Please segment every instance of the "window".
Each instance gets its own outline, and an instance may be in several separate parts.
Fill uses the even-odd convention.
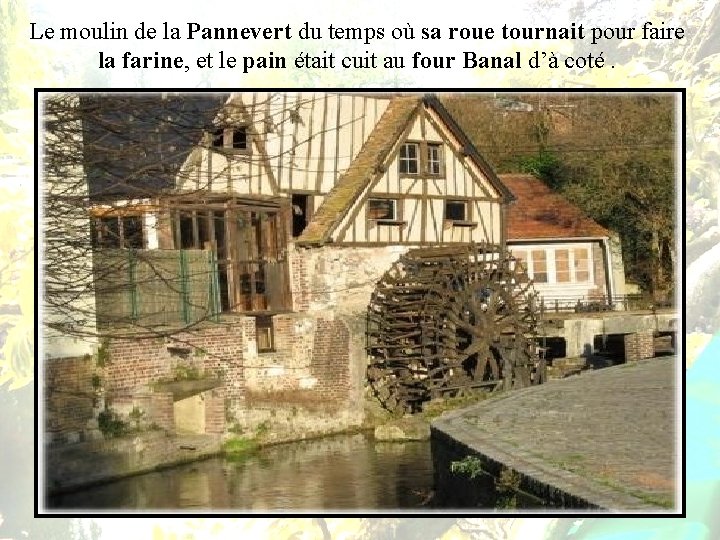
[[[285,256],[285,242],[284,213],[277,208],[259,211],[254,207],[240,205],[227,208],[227,202],[208,203],[204,210],[188,209],[185,204],[196,206],[195,201],[189,200],[176,203],[171,210],[170,223],[174,249],[201,249],[214,251],[216,256],[218,292],[222,311],[249,312],[274,312],[287,310],[291,301],[290,292],[287,287],[287,266]]]
[[[212,134],[212,139],[211,143],[212,147],[224,147],[224,129],[215,129]]]
[[[271,352],[275,350],[274,339],[274,330],[272,317],[266,316],[264,317],[256,317],[256,339],[258,352]]]
[[[120,235],[119,222],[117,217],[109,217],[105,218],[100,218],[93,220],[93,243],[94,247],[103,248],[119,248],[121,245],[121,239]]]
[[[585,248],[577,248],[573,250],[575,282],[585,282],[589,281],[589,263],[588,250]]]
[[[399,172],[402,174],[418,174],[420,169],[419,164],[419,143],[405,143],[400,147],[399,162]]]
[[[571,284],[588,284],[592,282],[590,251],[588,247],[575,247],[567,246],[561,246],[533,249],[529,251],[525,250],[513,249],[513,255],[523,266],[536,283],[544,283],[564,285]]]
[[[443,160],[442,156],[443,152],[442,144],[438,143],[414,142],[406,142],[401,146],[398,158],[400,174],[411,175],[425,174],[429,176],[439,176],[443,175]]]
[[[239,127],[232,130],[232,147],[236,149],[247,149],[248,147],[247,131],[245,127]]]
[[[445,219],[455,221],[464,221],[468,220],[467,202],[465,201],[449,200],[445,202]]]
[[[212,148],[219,148],[248,151],[250,150],[250,140],[247,126],[239,126],[231,128],[218,128],[212,131],[210,135],[210,144]]]
[[[93,220],[93,246],[99,248],[122,248],[143,249],[145,245],[142,216],[137,215],[135,216],[114,216],[97,218]]]
[[[555,251],[556,281],[559,283],[567,283],[571,282],[569,249],[559,249]]]
[[[378,221],[397,221],[397,200],[393,199],[368,199],[368,219]]]
[[[547,260],[546,250],[531,250],[532,270],[533,280],[538,283],[548,283]]]
[[[427,146],[427,160],[428,174],[433,175],[442,175],[442,146],[439,144],[433,144],[429,143]]]

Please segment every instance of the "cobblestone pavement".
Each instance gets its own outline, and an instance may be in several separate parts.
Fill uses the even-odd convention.
[[[681,436],[681,424],[676,425],[676,390],[679,384],[676,356],[645,360],[590,372],[540,386],[507,393],[466,409],[447,414],[432,424],[476,451],[540,482],[560,489],[603,508],[618,510],[673,508],[676,478],[676,442]]]

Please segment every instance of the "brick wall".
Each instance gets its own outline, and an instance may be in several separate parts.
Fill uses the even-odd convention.
[[[327,401],[346,402],[349,398],[350,383],[349,378],[350,373],[349,364],[349,333],[342,321],[319,319],[314,338],[311,368],[311,376],[317,380],[317,389]]]
[[[319,249],[290,249],[291,284],[296,312],[273,315],[275,349],[270,352],[257,352],[255,317],[239,316],[221,324],[204,323],[192,330],[170,336],[145,339],[111,339],[106,346],[108,361],[100,373],[109,405],[126,416],[136,406],[146,411],[146,421],[170,430],[175,427],[172,395],[152,391],[157,380],[173,380],[181,368],[193,368],[206,374],[223,377],[225,385],[204,393],[205,429],[207,433],[221,433],[226,427],[226,416],[251,418],[249,394],[264,399],[263,406],[275,404],[280,407],[296,403],[297,398],[310,407],[331,404],[349,413],[344,416],[356,422],[362,413],[361,399],[365,376],[364,325],[347,322],[362,319],[376,282],[407,247],[359,248],[324,247]],[[91,399],[83,412],[85,419],[92,416]],[[86,374],[87,385],[91,383],[91,375]]]
[[[95,363],[91,356],[75,358],[57,358],[45,360],[45,430],[52,439],[62,440],[64,438],[76,439],[86,428],[93,417],[94,399],[93,376],[96,372]]]
[[[168,392],[153,392],[148,413],[149,420],[155,423],[161,428],[170,431],[174,431],[175,427],[174,408],[173,394]]]
[[[242,360],[247,351],[247,322],[241,317],[238,322],[214,324],[207,323],[194,330],[180,333],[172,336],[138,340],[126,339],[111,339],[108,348],[109,360],[103,371],[107,392],[112,395],[120,395],[136,392],[140,389],[148,389],[151,384],[161,378],[172,379],[176,374],[179,367],[191,367],[209,375],[222,375],[227,381],[228,395],[235,396],[241,394],[243,386]]]
[[[225,420],[226,392],[224,388],[217,388],[204,393],[205,413],[205,433],[222,434],[225,430]]]
[[[654,331],[644,331],[639,333],[628,334],[624,336],[625,361],[628,362],[640,360],[654,357]]]

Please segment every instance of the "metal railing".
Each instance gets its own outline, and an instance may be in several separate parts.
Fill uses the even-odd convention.
[[[671,302],[658,302],[647,296],[640,294],[618,295],[609,296],[605,295],[573,296],[545,296],[539,294],[540,309],[544,313],[587,313],[613,311],[619,311],[654,310],[674,307]]]

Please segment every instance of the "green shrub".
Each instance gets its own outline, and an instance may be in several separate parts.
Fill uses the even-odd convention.
[[[111,359],[109,350],[110,346],[110,341],[106,338],[101,339],[97,350],[95,355],[96,361],[96,365],[101,368],[105,367],[106,365],[110,364]]]
[[[191,365],[184,365],[180,364],[175,368],[174,373],[174,380],[178,381],[187,380],[197,380],[201,378],[201,374],[200,369],[196,367]]]
[[[498,498],[495,507],[504,509],[517,508],[517,492],[519,491],[521,478],[518,472],[504,466],[495,482],[495,486],[498,494]]]
[[[122,436],[127,430],[127,425],[116,412],[108,408],[98,414],[98,427],[105,438],[112,438]]]
[[[484,472],[482,468],[482,461],[476,456],[469,455],[461,460],[451,462],[451,472],[458,474],[467,474],[472,480]]]

